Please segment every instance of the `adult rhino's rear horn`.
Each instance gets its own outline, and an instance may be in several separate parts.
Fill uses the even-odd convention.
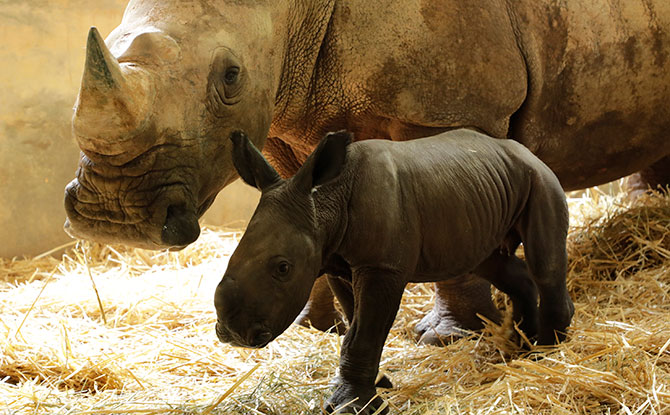
[[[130,151],[128,142],[143,129],[150,113],[150,106],[153,96],[153,89],[146,71],[134,66],[122,67],[105,44],[97,29],[91,26],[88,36],[85,67],[73,117],[73,132],[82,150],[105,155],[116,155]]]

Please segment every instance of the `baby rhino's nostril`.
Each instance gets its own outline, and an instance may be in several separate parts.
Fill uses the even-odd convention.
[[[264,329],[254,329],[250,330],[249,339],[249,344],[251,347],[255,347],[259,348],[264,346],[268,344],[272,338],[272,334],[268,330]]]

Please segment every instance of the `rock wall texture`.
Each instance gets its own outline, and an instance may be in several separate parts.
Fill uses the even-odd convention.
[[[65,218],[63,195],[65,185],[74,177],[79,151],[71,135],[70,120],[84,65],[84,56],[87,32],[90,26],[97,26],[104,37],[121,21],[127,0],[26,0],[21,1],[0,1],[0,123],[0,257],[36,255],[68,242],[71,238],[61,229]],[[255,191],[236,183],[221,194],[204,219],[205,223],[242,225],[246,223],[258,197]]]

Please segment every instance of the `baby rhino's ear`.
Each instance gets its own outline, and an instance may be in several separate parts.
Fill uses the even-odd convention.
[[[233,163],[240,177],[248,184],[257,188],[261,191],[281,181],[279,174],[276,171],[267,161],[260,152],[247,137],[242,131],[235,131],[231,134],[230,139],[233,145],[232,152],[232,157]]]
[[[315,151],[311,154],[297,173],[296,172],[295,180],[303,190],[309,191],[313,188],[328,182],[338,177],[341,172],[345,162],[346,157],[347,147],[352,141],[352,134],[345,131],[340,131],[327,134],[320,142]]]
[[[340,131],[327,134],[315,151],[315,164],[312,173],[313,180],[312,187],[326,183],[336,178],[340,173],[344,165],[346,154],[346,148],[352,142],[352,137],[351,133],[344,131]]]

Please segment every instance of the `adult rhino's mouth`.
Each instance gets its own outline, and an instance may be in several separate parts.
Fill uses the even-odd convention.
[[[73,237],[111,244],[118,243],[146,249],[160,249],[167,248],[180,249],[195,241],[201,231],[197,220],[213,201],[213,196],[198,205],[187,183],[177,181],[152,186],[146,190],[139,186],[144,182],[152,182],[141,178],[124,178],[120,179],[99,178],[93,182],[89,182],[90,171],[85,174],[79,174],[65,189],[65,208],[67,215],[64,227],[66,232]],[[102,192],[95,189],[115,187],[115,192]]]
[[[151,215],[140,220],[118,221],[110,219],[117,215],[104,210],[95,211],[90,209],[91,205],[78,199],[77,190],[80,186],[76,178],[66,187],[65,206],[67,217],[64,227],[66,232],[72,237],[110,244],[122,244],[145,249],[182,248],[195,241],[199,235],[198,212],[194,209],[190,208],[180,200],[176,199],[159,202],[153,209],[147,208],[146,211],[152,211]],[[175,190],[173,185],[167,189]]]

